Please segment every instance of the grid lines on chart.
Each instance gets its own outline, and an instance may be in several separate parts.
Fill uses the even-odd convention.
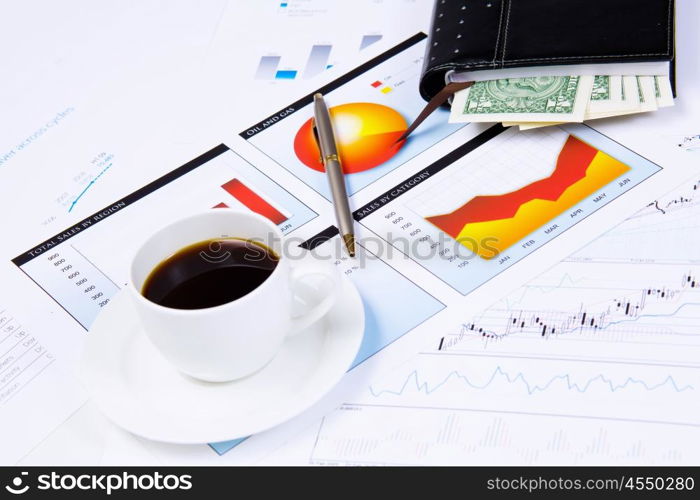
[[[449,171],[449,175],[438,174],[442,176],[423,189],[419,186],[408,205],[413,211],[423,216],[434,215],[453,211],[473,197],[481,195],[497,195],[513,191],[537,180],[548,177],[554,170],[557,156],[568,136],[566,132],[554,128],[533,133],[521,133],[507,132],[456,163]]]

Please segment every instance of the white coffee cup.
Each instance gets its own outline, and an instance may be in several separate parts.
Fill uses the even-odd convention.
[[[220,208],[193,215],[166,226],[148,238],[137,251],[132,261],[129,288],[144,330],[153,345],[180,371],[192,377],[211,382],[229,381],[249,375],[266,365],[276,354],[287,336],[302,332],[325,315],[334,304],[339,283],[338,273],[329,262],[315,260],[309,257],[296,261],[282,255],[282,234],[276,226],[264,217],[253,213]],[[243,297],[221,305],[199,309],[178,309],[162,306],[146,298],[141,292],[145,281],[157,265],[187,246],[204,241],[224,238],[239,238],[260,242],[272,249],[279,257],[278,264],[262,284]],[[301,316],[294,317],[292,307],[295,292],[310,275],[320,275],[325,283],[322,300]]]

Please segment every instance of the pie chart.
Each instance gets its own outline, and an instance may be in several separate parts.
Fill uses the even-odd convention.
[[[361,102],[344,104],[329,108],[344,173],[351,174],[365,171],[382,164],[394,156],[406,141],[396,142],[399,137],[407,130],[408,124],[402,115],[390,107],[374,103]],[[299,160],[311,169],[324,172],[324,168],[320,159],[320,152],[315,140],[312,128],[312,119],[308,119],[301,127],[294,138],[294,151]]]

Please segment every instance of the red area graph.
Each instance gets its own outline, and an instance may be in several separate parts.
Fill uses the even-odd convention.
[[[249,188],[238,179],[233,179],[221,186],[225,190],[232,196],[252,211],[264,216],[276,224],[280,224],[287,220],[287,217],[263,198]],[[218,206],[225,205],[220,203]]]
[[[549,177],[534,182],[515,191],[499,195],[485,196],[476,196],[453,212],[446,214],[428,217],[427,220],[454,238],[457,238],[467,224],[481,222],[505,219],[514,217],[522,205],[536,199],[552,201],[558,200],[567,188],[584,178],[587,170],[598,150],[574,137],[569,136],[557,159],[555,170]]]

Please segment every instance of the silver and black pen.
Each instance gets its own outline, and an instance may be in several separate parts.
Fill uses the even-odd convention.
[[[352,214],[350,210],[341,163],[339,158],[330,115],[322,94],[316,93],[314,97],[314,131],[321,155],[321,160],[327,174],[340,234],[344,241],[350,257],[355,257],[355,240]]]

